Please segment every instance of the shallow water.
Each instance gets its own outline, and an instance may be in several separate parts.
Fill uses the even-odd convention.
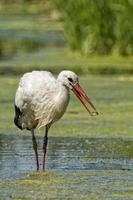
[[[106,170],[133,170],[133,140],[129,139],[111,138],[92,138],[58,137],[49,137],[48,149],[47,153],[46,164],[46,171],[57,171],[59,172],[71,170],[73,171],[78,170],[82,171],[89,170],[93,171]],[[2,182],[9,179],[20,178],[24,173],[31,172],[35,171],[36,167],[35,162],[34,152],[32,148],[32,143],[30,135],[22,135],[18,134],[14,135],[0,134],[0,181]],[[42,137],[37,137],[38,144],[39,148],[39,159],[41,164],[41,157]]]

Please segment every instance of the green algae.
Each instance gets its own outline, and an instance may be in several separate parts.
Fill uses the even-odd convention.
[[[11,196],[13,200],[14,199],[42,199],[75,199],[73,200],[82,199],[86,200],[93,199],[100,199],[98,200],[107,199],[115,199],[133,198],[133,185],[132,172],[128,171],[113,170],[102,171],[75,171],[59,173],[60,172],[47,172],[45,176],[40,173],[38,174],[28,174],[25,178],[18,180],[8,182],[4,184],[3,190],[3,194],[6,198]]]

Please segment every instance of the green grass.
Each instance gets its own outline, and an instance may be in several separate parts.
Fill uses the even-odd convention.
[[[79,171],[73,172],[75,171],[61,173],[57,172],[51,172],[47,173],[43,176],[40,174],[32,174],[20,180],[12,181],[0,185],[3,197],[10,197],[15,200],[16,199],[26,200],[33,199],[59,199],[57,200],[66,199],[72,199],[76,200],[80,199],[85,200],[100,200],[107,199],[105,200],[122,199],[132,199],[133,195],[132,186],[133,188],[132,176],[132,172],[128,171],[123,171],[123,173],[118,170],[111,171],[110,169],[105,171]],[[128,181],[124,178],[127,177]]]
[[[94,103],[96,107],[99,112],[99,115],[95,117],[90,117],[87,111],[83,108],[81,104],[77,99],[71,92],[71,96],[70,103],[66,112],[61,120],[60,120],[52,126],[49,134],[56,136],[73,136],[104,137],[102,136],[111,137],[132,137],[132,130],[133,102],[133,95],[132,91],[133,77],[131,76],[80,76],[80,82],[82,86],[86,91]],[[14,111],[14,100],[15,92],[20,78],[13,77],[2,77],[1,75],[0,80],[0,123],[0,130],[3,132],[19,132],[19,130],[15,127],[13,123]],[[40,129],[38,132],[41,134],[42,130]],[[26,131],[23,132],[26,133]]]

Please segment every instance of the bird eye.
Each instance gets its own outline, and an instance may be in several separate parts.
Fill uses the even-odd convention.
[[[73,82],[73,79],[72,78],[68,78],[69,81],[72,82]]]

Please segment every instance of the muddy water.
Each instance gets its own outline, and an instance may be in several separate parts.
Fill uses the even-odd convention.
[[[49,141],[47,154],[46,165],[46,170],[49,171],[59,171],[59,172],[71,170],[81,170],[79,171],[88,170],[95,170],[93,171],[102,170],[133,170],[133,140],[129,139],[109,138],[86,138],[64,137],[49,137]],[[36,165],[35,167],[35,162],[34,153],[32,148],[32,144],[30,135],[22,135],[18,134],[14,135],[8,134],[0,134],[0,181],[2,182],[9,179],[20,178],[25,173],[35,171]],[[42,137],[37,137],[39,149],[39,159],[41,162],[41,157]]]

